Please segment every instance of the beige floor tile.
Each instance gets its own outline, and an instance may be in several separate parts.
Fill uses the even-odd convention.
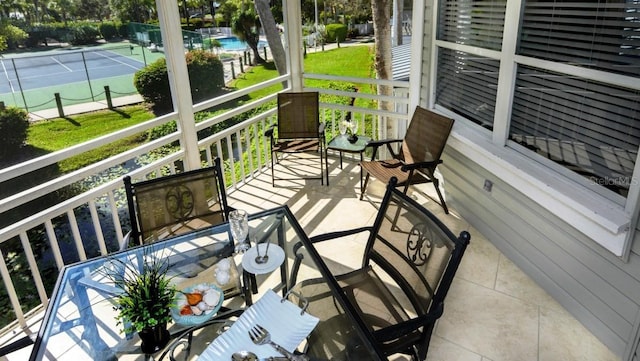
[[[498,291],[517,298],[525,302],[529,302],[539,306],[559,311],[564,311],[561,305],[549,295],[538,285],[512,262],[501,254],[495,288]]]
[[[441,337],[466,349],[496,361],[537,361],[538,327],[538,307],[467,281],[456,278],[447,297],[444,314],[441,318],[436,328],[436,334]]]
[[[431,340],[429,351],[427,355],[427,361],[482,361],[482,356],[480,355],[465,349],[456,344],[435,335],[434,335]]]
[[[456,277],[472,282],[476,283],[487,288],[493,289],[495,287],[501,252],[484,237],[472,229],[470,229],[471,239],[456,275]]]
[[[619,361],[619,358],[600,342],[581,324],[576,320],[565,310],[547,309],[541,308],[540,317],[540,332],[539,361],[571,360],[574,361],[590,361],[594,360],[603,361]]]

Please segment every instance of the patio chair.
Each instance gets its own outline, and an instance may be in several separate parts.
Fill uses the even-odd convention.
[[[436,320],[443,314],[445,298],[470,239],[469,233],[463,230],[457,238],[439,219],[405,194],[396,189],[397,180],[393,177],[388,186],[373,225],[345,231],[334,232],[311,237],[312,243],[345,241],[345,237],[354,237],[363,232],[368,232],[368,238],[363,253],[361,267],[345,273],[335,271],[335,265],[328,263],[329,268],[346,296],[349,306],[354,308],[361,318],[355,322],[362,322],[370,329],[378,347],[386,355],[402,354],[411,356],[415,360],[425,360],[431,336]],[[358,350],[362,345],[339,344],[335,336],[335,329],[346,330],[353,321],[349,320],[329,289],[313,279],[296,283],[296,275],[303,270],[304,250],[299,243],[294,247],[296,258],[292,268],[291,284],[293,299],[299,296],[309,302],[307,311],[322,320],[308,339],[308,355],[320,359],[363,359]]]
[[[130,239],[140,244],[148,243],[221,223],[226,221],[230,210],[227,201],[222,171],[219,158],[215,158],[213,166],[144,181],[132,183],[130,176],[124,177],[124,181],[128,204],[131,227]]]
[[[438,165],[442,163],[441,156],[452,128],[454,120],[425,109],[421,107],[417,107],[413,115],[404,139],[394,139],[371,141],[367,147],[373,147],[372,161],[362,161],[360,164],[366,175],[362,189],[360,199],[364,196],[370,175],[387,184],[392,177],[398,178],[397,186],[403,186],[406,194],[410,185],[432,182],[434,186],[444,211],[448,214],[448,209],[439,187],[439,181],[434,174]],[[385,145],[391,155],[391,159],[375,160],[379,147]],[[401,143],[401,147],[397,153],[393,149],[392,145]]]
[[[319,122],[319,92],[286,92],[278,94],[277,129],[273,126],[265,131],[265,136],[270,138],[272,184],[275,188],[275,180],[308,179],[320,179],[324,185],[324,175],[327,168],[325,145],[324,123]],[[276,178],[274,172],[275,164],[279,164],[281,159],[278,155],[285,154],[289,155],[286,160],[294,160],[301,164],[301,158],[291,156],[297,153],[309,153],[318,155],[320,163],[320,177],[300,177]]]

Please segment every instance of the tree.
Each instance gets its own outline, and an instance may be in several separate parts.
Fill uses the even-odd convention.
[[[111,11],[107,3],[101,0],[74,0],[76,8],[74,15],[77,17],[82,19],[103,21],[103,20],[108,18]],[[67,2],[70,0],[57,0],[58,2],[62,1]]]
[[[246,7],[244,6],[237,11],[232,20],[231,28],[233,33],[241,40],[247,43],[247,44],[253,51],[255,62],[259,64],[267,63],[260,55],[258,48],[259,36],[261,24],[258,16],[255,11],[255,7]]]
[[[27,5],[24,0],[2,0],[0,3],[0,18],[10,18],[12,14],[18,12],[23,13],[27,7]]]
[[[391,35],[390,30],[391,6],[391,0],[371,0],[371,4],[373,20],[375,47],[375,61],[374,65],[378,79],[391,79],[392,75]],[[392,93],[392,86],[382,84],[378,86],[378,94],[389,97]],[[391,102],[382,99],[379,104],[379,108],[383,110],[391,111]],[[394,122],[387,122],[390,132],[389,134],[395,134]]]
[[[4,21],[0,21],[0,51],[4,51],[8,48],[10,44],[18,42],[27,38],[28,34],[19,28],[15,26],[10,24],[7,20],[2,20]]]
[[[281,41],[280,32],[276,25],[274,17],[269,6],[268,0],[255,0],[255,9],[258,14],[268,42],[274,61],[276,68],[281,76],[286,73],[286,56],[284,48]]]
[[[155,13],[155,4],[154,0],[109,0],[109,6],[113,14],[123,22],[131,21],[143,23],[150,19],[151,15]]]

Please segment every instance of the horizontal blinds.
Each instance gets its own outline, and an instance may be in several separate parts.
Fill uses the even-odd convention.
[[[438,55],[438,65],[436,93],[436,103],[488,129],[492,129],[494,116],[499,67],[499,61],[440,47]]]
[[[624,195],[629,186],[640,140],[640,92],[591,81],[568,75],[546,71],[520,65],[518,69],[510,127],[510,138],[522,145],[568,168]]]
[[[640,75],[640,0],[596,1],[560,1],[525,1],[521,26],[518,54],[553,61],[626,75],[636,76]]]
[[[444,41],[495,50],[501,49],[506,7],[506,0],[480,1],[446,0],[441,0],[439,7],[439,17],[437,38]]]

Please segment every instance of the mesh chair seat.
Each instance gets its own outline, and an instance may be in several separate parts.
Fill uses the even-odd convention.
[[[301,139],[297,139],[295,140],[281,141],[273,146],[272,150],[275,152],[288,152],[292,153],[303,152],[320,152],[320,141],[316,139],[307,140]]]
[[[404,186],[408,184],[414,184],[425,183],[429,181],[429,177],[425,176],[422,172],[417,171],[411,174],[411,181],[409,181],[410,177],[410,172],[404,171],[402,167],[405,163],[396,159],[389,159],[382,161],[364,161],[360,163],[364,171],[370,174],[374,174],[377,179],[383,182],[388,183],[391,178],[395,177],[397,180],[397,186]]]

